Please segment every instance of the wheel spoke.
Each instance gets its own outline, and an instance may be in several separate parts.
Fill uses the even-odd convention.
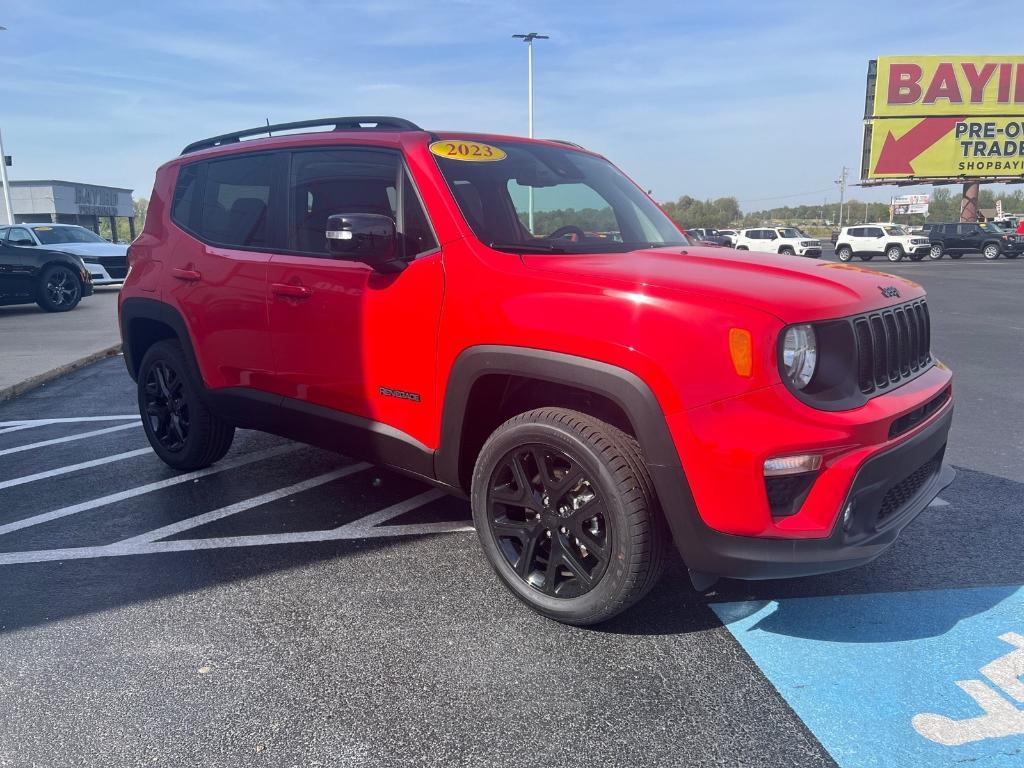
[[[515,565],[515,569],[518,575],[524,580],[528,579],[532,570],[532,566],[535,558],[537,545],[541,538],[543,528],[538,524],[534,529],[527,534],[522,541],[522,549]]]
[[[156,365],[153,370],[156,377],[156,382],[160,390],[161,396],[169,400],[171,398],[171,394],[167,384],[163,365]]]
[[[560,554],[561,563],[578,579],[587,587],[591,586],[593,582],[592,576],[583,564],[579,561],[577,552],[565,542],[559,540],[558,547]]]

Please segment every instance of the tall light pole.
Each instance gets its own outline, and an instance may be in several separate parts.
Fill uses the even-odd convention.
[[[528,138],[534,138],[534,126],[533,113],[534,109],[533,82],[533,57],[532,52],[534,40],[543,39],[549,39],[549,36],[533,32],[523,34],[514,34],[513,37],[523,40],[528,46]],[[531,235],[534,231],[533,186],[528,188],[528,225]]]
[[[8,224],[13,225],[14,221],[9,183],[7,174],[6,159],[6,155],[4,151],[2,139],[2,134],[0,134],[0,183],[2,181],[4,201]],[[0,31],[5,31],[6,27],[0,26]]]
[[[844,200],[848,175],[848,168],[843,165],[841,176],[835,183],[839,185],[840,191],[839,214],[839,220],[838,224],[840,229],[842,229]]]

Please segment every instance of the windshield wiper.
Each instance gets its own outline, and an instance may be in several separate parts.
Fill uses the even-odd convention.
[[[490,248],[501,251],[505,251],[515,253],[567,253],[565,249],[559,246],[535,243],[510,243],[492,242],[488,244]]]

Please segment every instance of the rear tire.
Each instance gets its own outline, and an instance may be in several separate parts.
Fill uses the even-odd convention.
[[[985,245],[982,252],[985,259],[990,261],[998,259],[1000,252],[999,246],[993,242]]]
[[[610,425],[577,411],[544,407],[516,416],[498,427],[482,447],[473,472],[471,498],[474,521],[484,552],[500,580],[517,598],[542,615],[567,624],[586,625],[605,621],[636,603],[655,585],[663,570],[669,536],[639,447],[634,439]]]
[[[852,260],[853,256],[853,252],[849,246],[841,246],[836,252],[837,258],[842,262],[848,262]]]
[[[79,303],[82,296],[82,285],[80,277],[70,267],[60,264],[52,264],[43,270],[37,290],[37,304],[46,312],[65,312],[74,309]]]
[[[223,458],[231,446],[235,429],[212,412],[202,398],[202,386],[198,375],[186,359],[179,341],[164,340],[153,344],[145,354],[139,368],[137,383],[138,404],[145,433],[155,453],[168,465],[178,470],[189,471],[204,468]]]

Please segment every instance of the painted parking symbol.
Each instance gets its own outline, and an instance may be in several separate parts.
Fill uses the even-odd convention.
[[[1020,768],[1024,759],[1024,586],[1010,586],[803,598],[715,604],[713,608],[724,624],[842,768],[938,768],[968,764],[999,768]]]

